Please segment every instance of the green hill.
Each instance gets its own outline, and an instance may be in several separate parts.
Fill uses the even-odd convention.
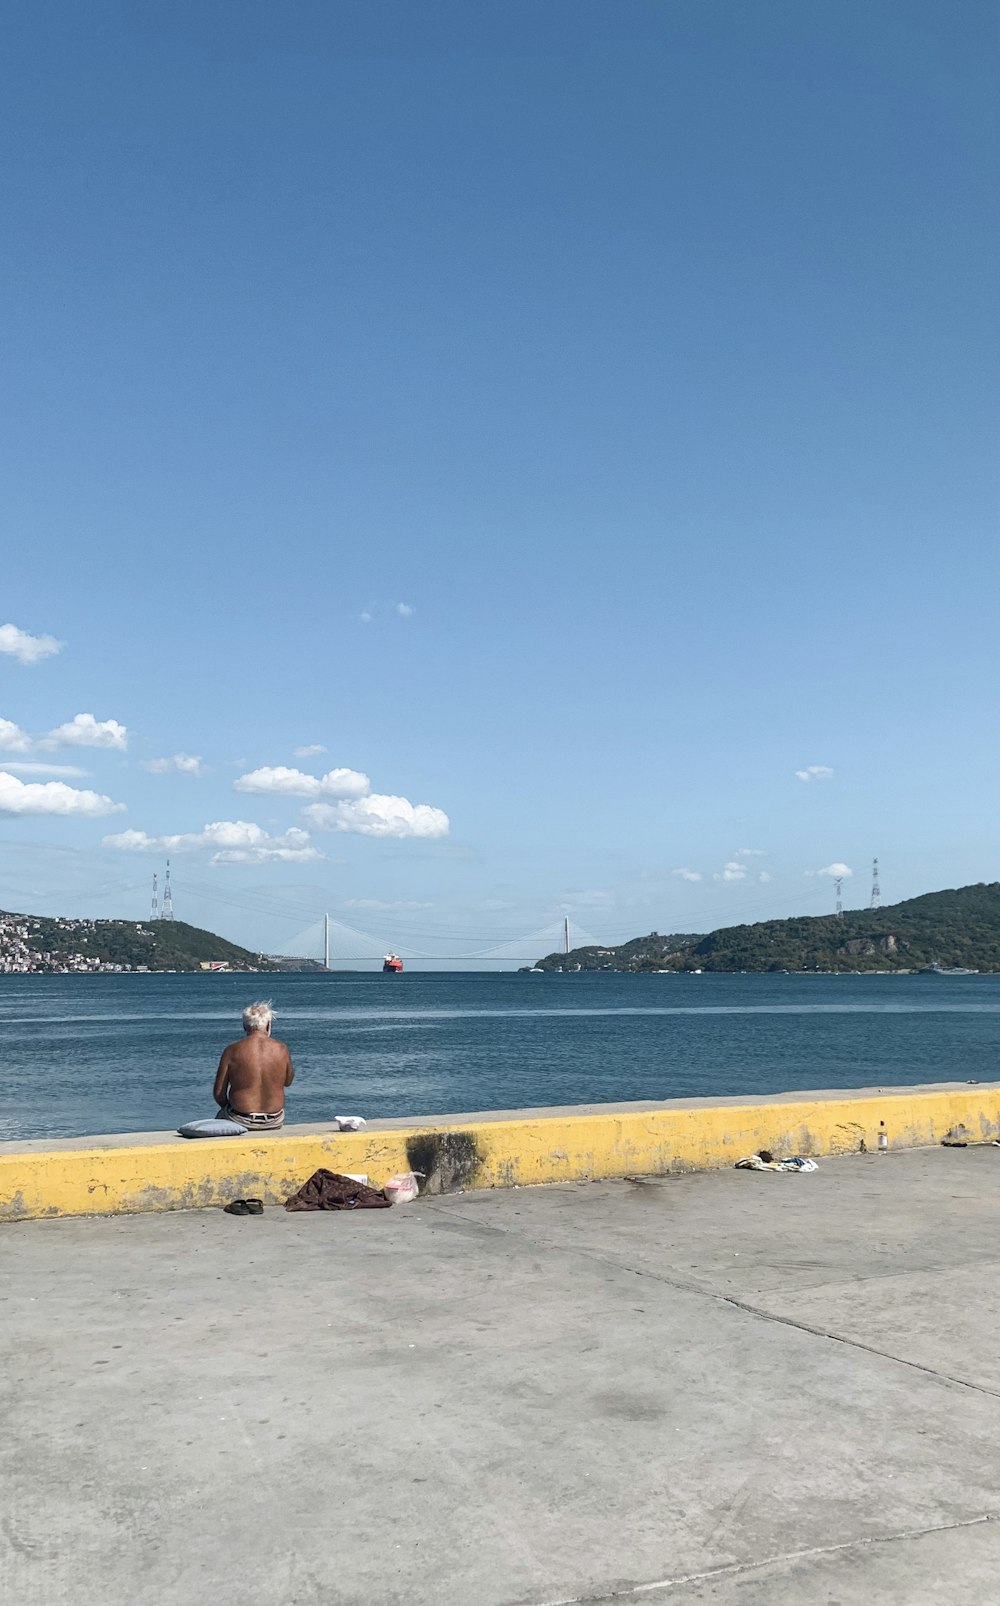
[[[84,972],[100,970],[198,971],[203,962],[220,965],[234,971],[275,971],[277,964],[212,933],[180,921],[139,922],[122,920],[96,920],[40,917],[0,912],[0,971],[26,973],[67,970]]]
[[[684,968],[683,961],[693,945],[701,940],[699,934],[676,934],[663,936],[654,932],[646,936],[638,937],[618,946],[590,946],[576,948],[567,952],[556,952],[539,959],[536,967],[545,970],[589,970],[634,971]]]
[[[661,937],[655,932],[617,947],[576,949],[568,954],[554,953],[537,962],[544,970],[607,969],[623,971],[696,970],[723,972],[764,971],[906,971],[932,964],[1000,973],[1000,883],[981,884],[931,893],[877,910],[846,911],[842,916],[797,917],[718,929],[706,935]]]

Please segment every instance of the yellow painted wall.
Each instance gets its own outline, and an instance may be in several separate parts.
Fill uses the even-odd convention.
[[[941,1087],[779,1097],[747,1103],[720,1100],[523,1112],[500,1118],[474,1114],[403,1126],[374,1123],[358,1135],[304,1128],[270,1136],[200,1140],[98,1139],[57,1143],[44,1150],[32,1145],[0,1144],[0,1220],[216,1206],[238,1197],[257,1196],[274,1205],[282,1202],[318,1168],[367,1175],[379,1187],[396,1171],[425,1170],[430,1191],[522,1185],[732,1166],[738,1158],[765,1147],[777,1154],[828,1155],[876,1148],[879,1121],[884,1119],[892,1149],[938,1143],[950,1129],[964,1123],[972,1142],[1000,1137],[1000,1084],[951,1084]]]

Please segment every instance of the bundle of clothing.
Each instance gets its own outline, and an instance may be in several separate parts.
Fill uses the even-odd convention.
[[[305,1184],[284,1203],[286,1211],[332,1211],[390,1207],[390,1200],[381,1192],[353,1178],[321,1168],[314,1172]]]
[[[788,1172],[796,1171],[803,1172],[817,1171],[817,1163],[809,1157],[795,1156],[776,1159],[767,1149],[739,1160],[735,1164],[735,1168],[759,1171]]]

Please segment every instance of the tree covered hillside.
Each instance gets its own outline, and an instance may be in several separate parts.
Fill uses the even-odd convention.
[[[553,953],[538,962],[542,969],[695,970],[732,972],[797,970],[882,971],[918,969],[929,964],[1000,972],[1000,883],[981,884],[931,893],[877,910],[845,911],[843,916],[798,917],[723,928],[702,936],[648,936],[608,949],[584,948],[566,954]]]
[[[661,935],[654,932],[646,936],[638,937],[618,946],[590,946],[576,948],[568,952],[555,952],[538,960],[536,968],[547,970],[605,970],[626,971],[657,970],[667,968],[683,968],[683,961],[693,945],[700,941],[700,934],[679,934]]]

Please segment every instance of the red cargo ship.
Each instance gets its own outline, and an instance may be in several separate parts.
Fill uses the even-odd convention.
[[[384,973],[401,973],[403,970],[403,962],[395,953],[391,953],[385,956],[382,969]]]

